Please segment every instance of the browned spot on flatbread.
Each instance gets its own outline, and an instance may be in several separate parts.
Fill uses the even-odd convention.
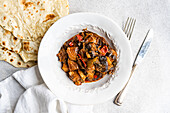
[[[38,10],[36,10],[36,13],[38,13]]]
[[[11,54],[8,50],[7,52],[10,57]]]
[[[28,13],[31,14],[31,12]]]
[[[22,0],[21,3],[24,4],[25,4],[26,0]]]
[[[6,20],[6,16],[4,16],[4,20]]]
[[[40,9],[42,11],[46,9]]]
[[[15,50],[16,53],[19,53],[17,52],[19,51]]]
[[[21,65],[21,62],[18,62],[18,65]]]
[[[8,55],[10,56],[11,54],[9,51]]]
[[[13,50],[9,50],[11,52],[15,52]]]
[[[33,51],[36,53],[39,51],[35,50]]]
[[[45,22],[54,18],[55,18],[55,15],[53,14],[50,14],[46,15],[46,20],[42,21]]]
[[[41,14],[40,15],[41,17]]]
[[[66,7],[69,7],[69,5],[66,5]]]
[[[41,2],[37,2],[37,5],[41,4],[39,3]]]
[[[16,41],[19,39],[15,37],[14,36],[13,40]]]
[[[29,42],[24,42],[24,45],[29,44]]]
[[[10,32],[6,30],[4,34],[5,35],[10,34]]]
[[[14,48],[12,46],[11,48],[12,52]]]
[[[34,6],[33,9],[36,9]]]
[[[10,62],[13,62],[15,60],[11,59],[10,58]]]
[[[4,7],[6,7],[6,4],[4,4]]]
[[[2,41],[2,45],[6,45],[5,41]]]
[[[26,8],[29,7],[30,7],[35,3],[31,2],[28,2],[24,4]]]
[[[42,2],[45,3],[45,1]]]
[[[9,50],[7,48],[3,47],[2,50],[7,51],[5,50]]]
[[[30,51],[29,43],[30,44],[29,42],[24,42],[23,45],[24,50],[29,51]]]
[[[30,15],[33,16],[33,14]]]
[[[23,36],[19,35],[16,35],[20,38],[23,39]]]
[[[6,34],[10,34],[10,31],[5,31]]]
[[[15,28],[18,28],[16,25]]]

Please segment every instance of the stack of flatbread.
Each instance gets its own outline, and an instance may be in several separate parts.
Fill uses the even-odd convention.
[[[42,38],[50,26],[59,19],[69,13],[68,0],[0,0],[0,60],[3,60],[11,64],[16,67],[30,67],[34,65],[36,65],[37,57],[39,46],[40,43]]]

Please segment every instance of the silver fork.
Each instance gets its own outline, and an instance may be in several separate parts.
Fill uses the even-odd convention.
[[[130,18],[128,17],[126,22],[125,25],[125,26],[123,30],[127,36],[127,37],[130,41],[133,32],[136,21],[136,19]],[[133,72],[136,66],[135,65],[132,69],[129,79],[123,89],[119,92],[115,98],[114,102],[115,104],[120,106],[122,104],[124,96],[125,96],[127,88],[127,85],[129,82]]]
[[[130,18],[128,17],[124,27],[123,30],[127,36],[128,39],[130,40],[133,32],[136,21],[136,19]]]

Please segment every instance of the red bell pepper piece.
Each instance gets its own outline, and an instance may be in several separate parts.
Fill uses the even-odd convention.
[[[108,48],[105,44],[100,50],[103,56],[104,55],[105,56],[108,51]]]
[[[73,44],[72,42],[71,42],[69,42],[69,46],[71,46],[72,48]]]
[[[78,34],[76,35],[79,41],[82,41],[83,37],[80,35]]]
[[[78,54],[79,57],[83,63],[85,67],[87,66],[85,62],[83,60],[80,54]]]
[[[95,80],[97,77],[97,75],[94,75]]]

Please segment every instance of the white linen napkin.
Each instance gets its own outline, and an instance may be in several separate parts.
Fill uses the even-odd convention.
[[[33,67],[26,70],[22,70],[15,73],[12,76],[1,82],[0,83],[0,109],[1,113],[13,113],[11,112],[18,113],[93,113],[93,105],[74,105],[70,103],[65,102],[56,97],[46,86],[43,82],[43,81],[38,70],[38,69],[37,65]]]

